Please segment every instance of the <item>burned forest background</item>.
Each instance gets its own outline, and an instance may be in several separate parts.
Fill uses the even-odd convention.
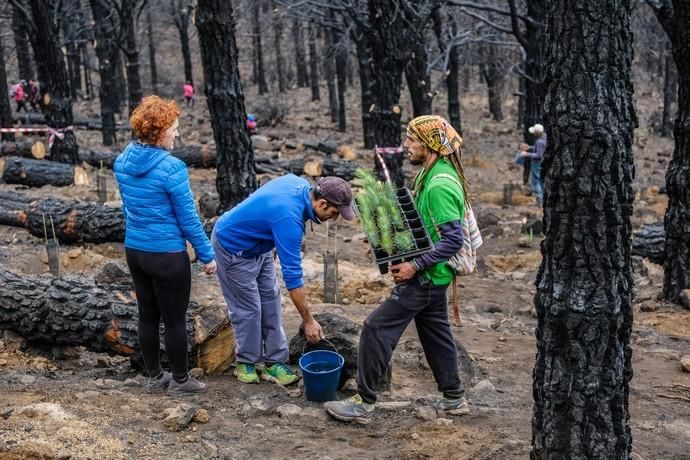
[[[683,0],[580,2],[557,0],[10,0],[0,3],[0,367],[1,416],[10,428],[0,428],[0,454],[56,457],[82,447],[81,458],[165,457],[156,446],[189,458],[279,458],[284,452],[267,444],[289,429],[295,435],[285,442],[309,456],[337,458],[655,458],[686,459],[690,446],[690,136],[690,2]],[[199,404],[212,420],[163,427],[153,405],[143,395],[137,362],[136,303],[123,255],[125,227],[111,165],[133,137],[128,118],[143,97],[153,94],[176,100],[181,109],[179,138],[172,153],[186,163],[205,229],[210,233],[217,218],[271,179],[290,172],[313,180],[333,174],[359,187],[356,168],[368,169],[404,188],[416,173],[402,149],[407,121],[425,113],[445,116],[461,135],[471,200],[484,238],[476,273],[458,280],[464,327],[453,328],[473,414],[456,422],[418,411],[416,393],[434,390],[420,345],[406,335],[396,353],[378,430],[362,438],[361,432],[335,423],[293,394],[262,388],[257,396],[228,383],[234,339],[215,280],[195,271],[188,327],[190,358],[216,389]],[[394,286],[370,261],[361,227],[340,222],[307,231],[303,248],[309,301],[356,365],[357,326]],[[528,128],[543,123],[549,141],[542,168],[545,190],[543,206],[532,198],[523,168],[514,163],[519,144],[536,142]],[[300,345],[299,320],[283,288],[286,329]],[[40,404],[54,404],[77,415],[62,434],[49,426],[61,417]],[[252,422],[264,446],[226,434],[243,430]],[[119,410],[121,405],[135,409],[121,422],[112,422],[100,409]],[[12,89],[22,81],[28,98],[19,105]],[[191,102],[183,98],[183,84],[191,83],[197,93]],[[62,383],[79,395],[73,403],[60,392]],[[38,82],[38,95],[31,97],[32,81]]]

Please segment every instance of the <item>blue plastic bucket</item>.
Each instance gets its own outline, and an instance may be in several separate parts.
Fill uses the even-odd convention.
[[[316,350],[303,354],[299,360],[299,366],[302,372],[306,398],[310,401],[323,402],[335,400],[341,371],[344,364],[344,358],[339,353],[328,350]]]

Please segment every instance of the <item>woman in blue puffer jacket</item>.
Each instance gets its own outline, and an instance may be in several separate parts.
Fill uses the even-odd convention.
[[[134,282],[139,312],[138,337],[143,360],[150,377],[147,387],[148,392],[163,392],[167,388],[169,394],[177,396],[204,392],[207,386],[188,375],[186,316],[191,290],[191,270],[185,240],[192,244],[207,274],[212,274],[217,270],[213,250],[203,228],[195,207],[186,165],[180,160],[170,155],[178,131],[180,111],[176,103],[149,95],[132,113],[130,122],[138,141],[130,143],[115,161],[114,170],[122,199],[122,208],[126,226],[125,249],[127,262]],[[160,362],[159,328],[161,317],[165,327],[165,342],[172,373],[163,371]]]

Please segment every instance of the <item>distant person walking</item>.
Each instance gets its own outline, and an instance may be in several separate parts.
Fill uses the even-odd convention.
[[[39,103],[40,94],[40,89],[37,80],[31,79],[29,82],[29,102],[33,111],[39,111],[40,107],[40,101]]]
[[[187,109],[188,108],[193,108],[194,104],[195,94],[195,89],[191,82],[186,82],[183,87],[183,91],[186,102]]]
[[[26,83],[25,80],[21,80],[11,87],[11,95],[14,99],[16,104],[16,112],[19,113],[22,109],[27,113],[26,104],[25,106],[26,94],[25,87]]]
[[[536,137],[536,142],[532,147],[524,143],[520,144],[521,156],[525,160],[529,159],[530,163],[530,181],[532,193],[536,199],[538,205],[542,206],[543,200],[543,190],[544,192],[543,180],[541,176],[541,166],[543,158],[547,145],[547,136],[542,125],[538,123],[528,128],[528,132]]]
[[[117,158],[113,167],[122,198],[122,209],[126,224],[125,247],[126,259],[134,282],[139,313],[138,336],[143,360],[150,377],[146,389],[150,392],[163,392],[167,387],[169,395],[178,396],[198,394],[206,390],[206,386],[188,374],[186,316],[191,290],[191,269],[185,241],[189,241],[195,249],[204,271],[210,275],[216,271],[214,252],[199,219],[196,210],[186,165],[170,154],[178,133],[180,111],[176,103],[149,95],[133,112],[129,121],[138,140],[129,144]],[[161,317],[165,327],[165,342],[172,374],[161,369],[159,332]]]

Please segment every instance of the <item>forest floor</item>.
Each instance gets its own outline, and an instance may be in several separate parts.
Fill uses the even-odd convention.
[[[520,136],[514,121],[495,123],[486,117],[483,98],[469,96],[463,101],[464,159],[484,237],[479,273],[461,279],[460,296],[463,326],[452,328],[456,339],[468,352],[476,371],[464,377],[472,413],[462,417],[445,417],[412,408],[378,411],[367,427],[346,425],[328,417],[319,404],[307,402],[301,392],[271,384],[242,385],[230,373],[203,377],[210,391],[187,401],[143,392],[143,375],[130,367],[129,359],[75,349],[63,356],[28,346],[21,337],[0,330],[0,459],[252,459],[275,458],[336,459],[499,459],[528,458],[531,440],[532,374],[535,352],[534,282],[541,259],[538,234],[531,240],[520,233],[522,223],[540,217],[541,212],[528,195],[515,191],[513,205],[503,205],[503,184],[521,184],[521,171],[511,162]],[[681,370],[680,357],[690,354],[690,311],[656,300],[664,279],[661,267],[645,261],[637,263],[632,341],[634,376],[629,390],[634,459],[690,459],[690,374]],[[330,227],[331,238],[327,240],[325,226],[308,227],[305,246],[305,275],[313,312],[334,312],[360,323],[389,292],[393,284],[366,256],[366,248],[359,225],[340,222]],[[661,219],[666,208],[666,196],[658,193],[674,144],[638,127],[634,147],[638,177],[635,207],[632,228]],[[357,163],[371,165],[371,153],[362,150],[358,133],[336,133],[325,110],[310,102],[291,105],[289,118],[277,127],[259,129],[275,145],[318,137],[354,147],[359,152]],[[381,401],[412,401],[435,392],[435,385],[412,324],[395,351],[392,390],[381,395]],[[44,242],[21,229],[0,226],[0,258],[4,267],[23,274],[47,273]],[[108,261],[124,262],[122,244],[85,244],[64,248],[63,271],[90,278]],[[212,139],[204,102],[200,97],[192,114],[185,110],[181,119],[182,141],[189,145]],[[340,304],[322,304],[323,254],[327,245],[339,251]],[[196,267],[193,271],[193,300],[202,305],[223,305],[216,278],[206,276]],[[187,403],[207,411],[180,431],[169,431],[162,421],[163,411]],[[62,196],[97,200],[93,186],[24,190],[36,196]],[[196,197],[215,188],[215,171],[196,169],[190,172]],[[284,323],[288,339],[297,333],[300,318],[284,291]],[[98,148],[98,133],[78,132],[81,145]],[[299,148],[281,150],[285,158],[299,158],[306,153]],[[359,126],[353,109],[349,126]],[[308,90],[299,90],[299,101],[306,100]],[[1,190],[18,188],[0,183]],[[111,199],[117,198],[110,180]]]

